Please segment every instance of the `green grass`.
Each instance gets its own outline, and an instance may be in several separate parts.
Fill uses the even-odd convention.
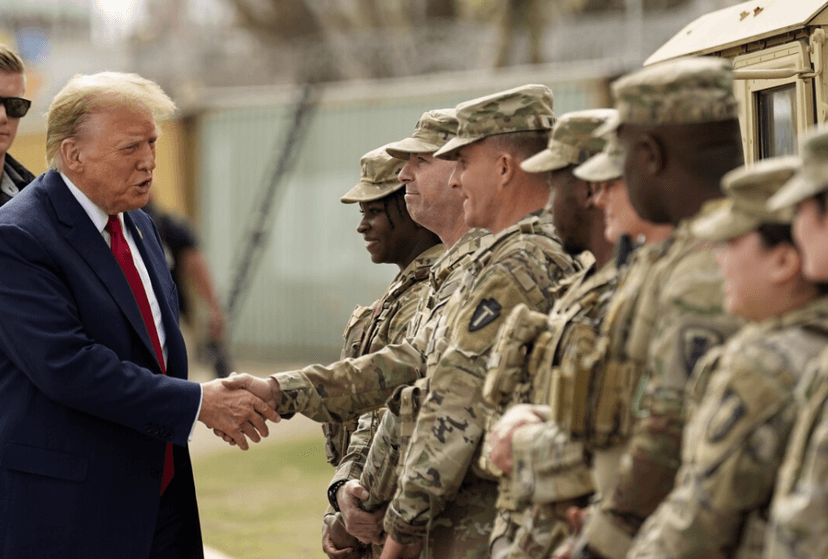
[[[233,449],[197,458],[193,463],[204,543],[237,559],[326,558],[321,549],[321,523],[327,504],[325,489],[334,472],[326,461],[321,441],[316,437],[258,446],[254,445],[246,452]]]

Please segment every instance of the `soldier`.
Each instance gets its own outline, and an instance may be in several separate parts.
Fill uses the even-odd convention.
[[[620,118],[607,129],[616,128],[625,157],[624,168],[630,199],[640,217],[652,222],[676,225],[676,230],[665,242],[645,247],[625,273],[608,308],[596,347],[591,383],[588,428],[596,487],[602,499],[592,510],[575,551],[574,556],[624,558],[636,531],[672,488],[679,461],[684,387],[696,362],[708,349],[721,343],[738,327],[738,321],[724,312],[722,280],[709,242],[696,239],[689,230],[689,221],[706,201],[720,196],[719,183],[723,175],[743,162],[730,65],[721,59],[688,58],[640,70],[615,82],[612,88]]]
[[[722,346],[710,351],[697,365],[687,391],[687,418],[682,445],[682,461],[673,490],[643,525],[626,557],[630,558],[760,558],[763,550],[768,506],[797,407],[793,391],[809,363],[828,343],[828,302],[820,287],[803,278],[800,255],[791,238],[791,208],[773,211],[766,209],[765,202],[796,172],[800,162],[796,156],[766,160],[727,173],[721,181],[728,200],[712,203],[692,225],[693,234],[719,244],[717,258],[724,277],[727,310],[750,321]]]
[[[568,507],[594,491],[589,464],[583,457],[587,452],[584,429],[586,403],[583,399],[591,373],[583,368],[584,357],[591,353],[608,301],[614,290],[618,272],[631,248],[628,243],[622,243],[615,262],[599,261],[572,286],[547,317],[526,313],[519,324],[515,312],[506,324],[515,323],[514,331],[536,335],[520,340],[505,327],[495,347],[501,363],[489,371],[486,388],[499,386],[496,377],[500,371],[507,370],[508,355],[518,356],[513,368],[531,370],[531,400],[534,406],[515,406],[509,410],[491,431],[491,457],[494,464],[508,476],[501,484],[501,501],[506,494],[515,502],[524,503],[525,511],[511,519],[511,528],[496,527],[493,537],[493,557],[547,557],[568,531],[565,513]],[[661,241],[673,228],[644,221],[634,212],[627,197],[617,139],[613,133],[608,136],[605,150],[572,170],[572,174],[593,187],[595,194],[591,203],[609,209],[603,212],[605,240],[615,244],[622,235],[649,241]],[[532,351],[525,364],[520,356],[522,344]],[[501,544],[494,540],[505,533]],[[558,206],[557,195],[552,205]],[[511,549],[505,544],[511,540]]]
[[[387,345],[404,341],[409,323],[415,315],[419,301],[428,291],[427,278],[432,265],[444,252],[444,247],[432,232],[413,221],[403,200],[404,186],[398,176],[402,166],[400,161],[388,155],[385,146],[366,153],[360,160],[361,173],[360,182],[340,198],[341,202],[348,204],[359,203],[362,218],[356,230],[366,239],[366,246],[374,263],[392,263],[397,265],[400,271],[381,298],[368,307],[357,306],[343,334],[345,342],[341,358],[356,357],[376,351]],[[357,421],[342,423],[327,423],[323,425],[328,461],[338,470],[334,478],[348,477],[347,472],[354,467],[355,454],[349,453],[343,458],[349,447],[351,436],[357,429]],[[360,437],[369,437],[378,424],[378,412],[368,412],[360,418]],[[329,539],[329,528],[335,519],[333,509],[326,514],[323,532],[323,549]]]
[[[547,360],[539,367],[527,368],[523,362],[522,347],[533,340],[548,323],[566,323],[575,318],[567,314],[588,299],[584,312],[573,311],[590,329],[597,316],[590,316],[593,303],[606,299],[605,291],[611,290],[614,266],[605,266],[611,260],[613,247],[604,237],[603,213],[592,204],[590,184],[572,175],[575,167],[598,152],[604,145],[604,140],[591,135],[593,131],[608,120],[615,111],[610,109],[597,109],[566,113],[556,122],[547,148],[522,163],[521,167],[527,172],[549,174],[553,192],[547,208],[551,213],[565,250],[580,261],[584,269],[567,280],[570,286],[566,295],[557,301],[549,316],[529,311],[525,306],[517,307],[498,333],[484,390],[484,397],[499,413],[516,404],[544,404],[549,401],[545,389],[550,380],[539,369],[548,374]],[[558,535],[550,524],[538,522],[529,537],[523,536],[512,553],[508,548],[514,543],[516,530],[538,512],[515,495],[509,478],[501,477],[499,484],[498,512],[492,537],[492,557],[517,557],[521,553],[531,553],[528,547],[538,547],[541,540],[553,546]],[[491,467],[484,447],[482,466],[496,476],[511,474],[511,463],[498,462],[498,453],[493,454],[495,469]],[[499,454],[507,462],[511,457],[510,449],[498,445]],[[591,482],[585,490],[577,489],[573,498],[582,497],[592,492]],[[499,416],[493,413],[489,418],[490,426]],[[560,347],[571,345],[568,340],[561,342]],[[499,438],[493,433],[495,442]]]
[[[828,440],[828,350],[825,350],[812,364],[796,391],[802,402],[788,444],[771,504],[765,557],[769,559],[791,559],[818,557],[828,557],[828,488],[828,460],[824,449]],[[828,278],[828,207],[826,203],[828,158],[828,129],[822,127],[806,137],[801,149],[803,169],[769,201],[769,208],[774,209],[796,205],[796,215],[794,223],[794,237],[802,255],[804,275],[813,281],[825,282]]]
[[[433,334],[432,342],[445,346],[438,361],[429,359],[425,394],[412,427],[396,495],[388,507],[383,525],[388,533],[382,559],[420,555],[424,557],[489,557],[488,541],[494,516],[495,483],[475,466],[488,412],[481,393],[488,355],[498,328],[513,307],[522,303],[531,309],[547,312],[557,296],[560,281],[577,269],[564,251],[544,207],[550,194],[547,176],[524,172],[519,163],[544,148],[554,121],[551,92],[545,86],[529,85],[458,104],[459,134],[435,155],[458,160],[451,182],[461,185],[465,197],[464,216],[467,225],[488,228],[496,236],[491,246],[478,251],[463,281],[448,304],[449,309]]]
[[[594,204],[603,210],[605,226],[604,235],[609,242],[615,244],[621,240],[622,235],[626,235],[637,244],[655,243],[666,240],[673,231],[673,226],[669,224],[659,224],[643,220],[637,213],[630,202],[627,187],[623,177],[623,154],[615,132],[607,134],[607,143],[603,151],[575,169],[573,173],[577,177],[596,186],[592,194]]]
[[[411,137],[389,146],[390,154],[409,158],[400,173],[400,178],[406,185],[406,195],[411,214],[418,222],[438,234],[448,248],[445,254],[433,265],[429,278],[430,291],[411,325],[410,341],[387,346],[378,352],[355,359],[347,359],[326,367],[315,365],[296,371],[277,374],[267,381],[239,374],[230,383],[264,393],[277,392],[278,412],[286,417],[299,412],[316,421],[341,421],[356,417],[362,412],[381,406],[396,388],[413,382],[422,376],[427,360],[438,360],[445,347],[444,342],[431,335],[448,310],[447,303],[463,278],[475,252],[491,243],[492,237],[486,230],[465,226],[463,215],[464,198],[458,185],[448,182],[456,164],[452,162],[434,158],[433,153],[454,137],[457,131],[457,121],[454,109],[425,112]],[[393,494],[396,479],[392,476],[391,495],[381,498],[389,485],[379,488],[342,478],[329,485],[328,498],[335,510],[340,507],[348,530],[364,542],[379,543],[384,507],[378,507],[379,524],[360,513],[360,500],[369,499],[367,489],[378,492],[371,501],[387,501]],[[399,446],[395,438],[385,449],[375,444],[378,454],[390,463],[390,470],[395,472]],[[385,424],[394,418],[396,414],[386,413],[374,440],[382,440]],[[350,474],[362,477],[356,467]]]

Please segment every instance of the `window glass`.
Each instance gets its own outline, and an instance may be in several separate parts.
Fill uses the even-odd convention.
[[[759,158],[761,159],[784,155],[792,155],[796,153],[797,144],[795,114],[796,84],[791,84],[782,87],[760,91],[756,93],[759,116]]]

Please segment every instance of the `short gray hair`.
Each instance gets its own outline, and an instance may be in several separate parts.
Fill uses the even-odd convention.
[[[175,104],[157,83],[135,74],[115,72],[103,72],[91,75],[75,75],[54,98],[47,113],[46,156],[47,164],[51,169],[58,170],[58,156],[61,144],[64,140],[75,137],[80,129],[90,113],[114,106],[137,107],[148,110],[156,123],[172,117],[176,110]]]

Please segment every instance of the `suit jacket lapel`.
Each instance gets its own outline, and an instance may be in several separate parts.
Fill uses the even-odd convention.
[[[154,351],[139,308],[124,274],[111,252],[100,232],[98,232],[87,214],[69,190],[58,173],[50,170],[44,180],[45,186],[59,220],[63,225],[64,236],[97,276],[118,305],[135,331],[153,356]]]
[[[167,290],[161,289],[166,283],[172,284],[172,279],[166,282],[161,279],[161,269],[166,275],[168,271],[168,265],[165,258],[156,256],[155,259],[147,249],[147,238],[153,238],[153,232],[145,229],[139,229],[137,222],[132,212],[124,213],[124,220],[131,233],[149,274],[155,295],[162,313],[162,319],[166,334],[168,354],[167,374],[181,377],[181,371],[186,371],[186,366],[182,367],[177,361],[178,347],[183,347],[184,343],[180,334],[176,311],[171,308]]]

